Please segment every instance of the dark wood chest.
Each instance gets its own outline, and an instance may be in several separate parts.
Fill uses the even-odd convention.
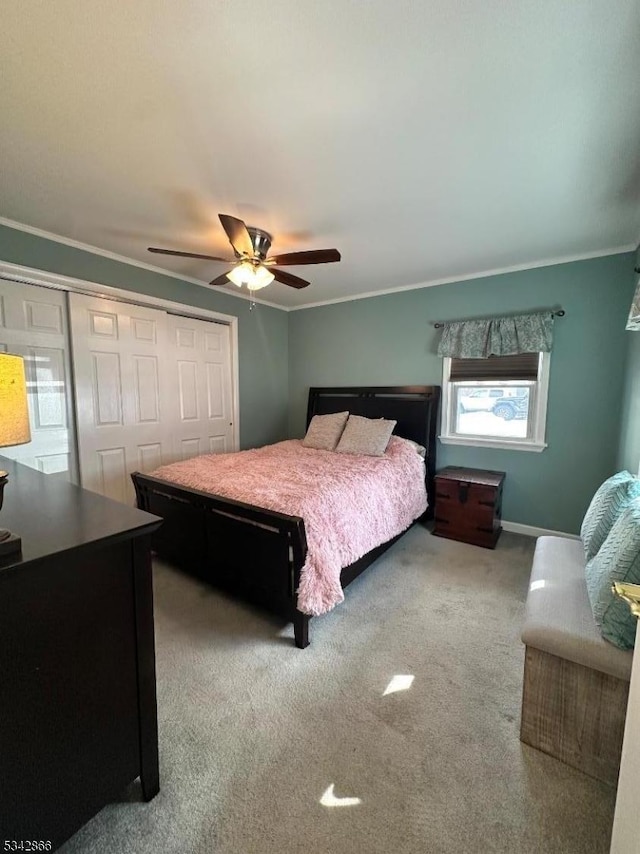
[[[437,473],[435,479],[435,523],[434,534],[472,544],[494,549],[501,532],[502,493],[505,476],[504,472],[467,468],[447,467]]]

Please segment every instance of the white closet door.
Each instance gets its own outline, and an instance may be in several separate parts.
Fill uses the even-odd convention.
[[[175,459],[184,459],[201,454],[219,453],[235,450],[233,434],[233,396],[230,329],[227,325],[173,315],[168,315],[171,344],[168,366],[174,403],[172,409],[173,454]]]
[[[172,397],[166,387],[167,373],[162,367],[168,347],[166,313],[153,309],[72,293],[70,299],[78,441],[81,482],[84,487],[124,503],[134,503],[134,492],[130,477],[132,471],[148,472],[171,459],[170,420],[167,409]]]
[[[70,422],[70,399],[68,337],[66,310],[66,295],[61,291],[0,279],[0,351],[24,356],[27,385],[32,441],[24,445],[0,449],[1,454],[46,473],[58,473],[66,479],[74,480],[76,471],[73,432]]]

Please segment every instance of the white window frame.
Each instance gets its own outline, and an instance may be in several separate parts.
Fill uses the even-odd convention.
[[[440,441],[446,444],[537,452],[541,452],[547,447],[546,438],[546,423],[550,365],[550,353],[540,353],[537,381],[532,389],[533,395],[531,406],[532,423],[529,437],[525,439],[517,438],[469,436],[456,433],[452,429],[455,423],[452,406],[454,396],[450,379],[452,358],[443,358],[441,429]]]

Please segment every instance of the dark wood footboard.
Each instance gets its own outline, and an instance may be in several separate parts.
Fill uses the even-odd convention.
[[[179,486],[139,473],[133,473],[132,478],[136,491],[138,507],[163,518],[163,525],[153,534],[152,546],[157,555],[180,568],[221,589],[293,622],[296,647],[303,648],[309,645],[309,622],[311,618],[297,609],[297,590],[308,550],[303,518],[262,509],[240,502]],[[390,539],[342,570],[341,582],[344,589],[403,535]]]
[[[220,588],[293,621],[296,645],[302,649],[308,645],[308,616],[296,609],[296,594],[307,551],[304,523],[302,518],[263,509],[244,503],[179,486],[139,473],[132,473],[138,507],[163,518],[163,524],[153,537],[153,549],[161,557],[173,564]]]

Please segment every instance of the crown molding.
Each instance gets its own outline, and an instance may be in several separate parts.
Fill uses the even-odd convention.
[[[636,251],[636,245],[630,244],[628,245],[595,251],[506,267],[426,281],[409,285],[366,292],[354,295],[325,300],[298,306],[289,307],[288,311],[296,311],[340,303],[432,287],[528,270],[627,253]]]
[[[4,217],[0,216],[0,225],[20,231],[114,261],[136,267],[151,272],[207,288],[210,292],[214,293],[208,282],[177,273],[88,244]],[[219,293],[284,311],[289,311],[286,307],[263,299],[253,298],[243,293],[230,290],[224,290]]]
[[[295,306],[286,306],[255,297],[252,302],[286,312],[306,310],[312,308],[432,287],[534,269],[638,251],[640,239],[638,243],[584,253],[558,257],[550,259],[437,279],[429,280],[413,284],[377,290]],[[88,244],[4,217],[0,216],[0,224],[14,229],[118,262],[140,268],[154,273],[197,285],[212,291],[208,282],[177,273]],[[252,301],[252,297],[232,290],[223,290],[224,294],[247,301]]]

